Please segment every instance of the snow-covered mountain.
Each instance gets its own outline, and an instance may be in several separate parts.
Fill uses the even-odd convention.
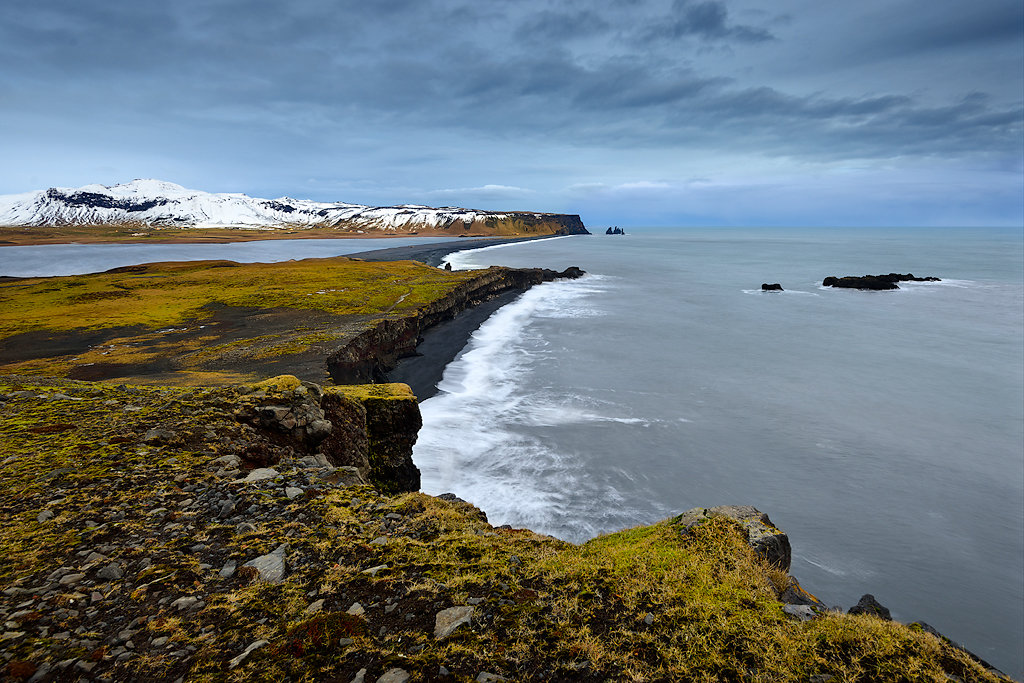
[[[374,207],[345,203],[328,203],[288,198],[264,199],[233,193],[209,193],[158,180],[144,179],[109,187],[97,184],[76,188],[54,188],[15,195],[0,195],[0,226],[141,225],[173,227],[271,229],[286,227],[330,227],[353,230],[409,232],[420,229],[463,230],[475,225],[512,221],[527,225],[556,223],[564,227],[566,233],[586,232],[578,216],[517,212],[495,212],[449,207],[433,208],[417,205]]]

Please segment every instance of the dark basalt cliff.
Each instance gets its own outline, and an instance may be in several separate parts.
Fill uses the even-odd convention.
[[[572,266],[561,273],[548,269],[517,269],[502,267],[491,267],[475,278],[460,285],[448,295],[419,310],[415,315],[402,318],[382,320],[347,343],[327,359],[327,368],[335,384],[354,384],[376,381],[385,381],[387,371],[393,368],[399,359],[412,355],[423,331],[443,321],[451,319],[464,310],[510,291],[523,291],[537,284],[560,278],[578,278],[585,272]]]

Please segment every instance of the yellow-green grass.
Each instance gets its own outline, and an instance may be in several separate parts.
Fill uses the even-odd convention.
[[[473,275],[470,271],[448,272],[412,261],[375,263],[336,258],[264,264],[241,264],[225,261],[180,262],[151,264],[119,272],[48,278],[31,278],[0,283],[0,338],[40,329],[59,331],[140,325],[154,329],[210,317],[209,305],[265,308],[282,307],[317,310],[338,315],[376,315],[406,312],[433,301]]]

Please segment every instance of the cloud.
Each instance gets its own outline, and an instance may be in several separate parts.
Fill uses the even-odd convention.
[[[522,198],[533,193],[532,190],[519,187],[496,184],[487,184],[479,187],[434,190],[426,193],[428,196],[440,198],[468,198],[460,201],[496,201]]]
[[[651,25],[647,32],[647,38],[661,38],[677,40],[685,37],[694,36],[706,41],[715,40],[733,40],[749,43],[755,43],[774,40],[775,36],[764,28],[730,23],[725,3],[720,0],[674,0],[671,13]]]

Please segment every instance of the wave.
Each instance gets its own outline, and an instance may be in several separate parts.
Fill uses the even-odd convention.
[[[600,276],[588,276],[576,281],[557,281],[536,286],[497,311],[474,332],[465,350],[445,370],[438,394],[419,405],[424,422],[414,449],[414,460],[421,471],[423,491],[430,494],[452,492],[484,509],[493,524],[512,524],[573,541],[582,541],[618,523],[617,518],[629,510],[618,491],[581,470],[579,453],[557,453],[543,437],[543,430],[593,422],[619,422],[644,425],[643,419],[613,414],[613,404],[538,386],[537,369],[547,360],[556,362],[561,350],[550,350],[536,323],[548,318],[603,315],[590,296],[603,290]]]

